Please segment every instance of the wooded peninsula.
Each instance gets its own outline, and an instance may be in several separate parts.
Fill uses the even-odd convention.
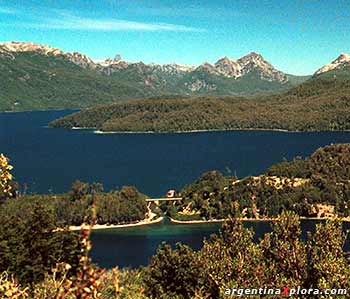
[[[208,130],[236,130],[253,129],[303,131],[327,131],[350,130],[350,80],[346,77],[333,77],[327,76],[313,78],[284,93],[276,95],[263,95],[251,97],[210,97],[206,96],[185,98],[177,96],[155,98],[146,100],[136,100],[97,107],[81,111],[61,118],[50,123],[50,127],[74,128],[76,127],[93,128],[101,132],[180,132]]]

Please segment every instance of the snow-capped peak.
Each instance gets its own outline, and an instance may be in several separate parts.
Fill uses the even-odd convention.
[[[280,71],[275,68],[269,62],[268,63],[260,53],[252,52],[248,54],[237,60],[237,62],[241,65],[242,69],[242,74],[244,75],[251,72],[251,71],[256,70],[260,74],[260,78],[265,80],[272,81],[277,81],[284,82],[288,80],[287,75]]]
[[[107,58],[103,60],[95,60],[95,64],[96,63],[104,67],[107,67],[114,64],[118,64],[123,61],[120,54],[116,54],[114,58]]]
[[[69,60],[74,63],[83,67],[87,67],[96,68],[96,65],[91,58],[84,54],[77,52],[65,52],[57,48],[46,45],[39,44],[31,42],[18,42],[13,41],[7,42],[0,43],[0,53],[4,53],[13,57],[14,57],[14,53],[29,52],[33,52],[41,54],[41,55],[64,56]]]
[[[3,52],[38,52],[45,55],[49,54],[56,55],[60,55],[64,53],[64,52],[59,49],[55,48],[45,45],[43,45],[31,42],[17,42],[14,41],[10,42],[6,42],[0,43],[0,51]]]
[[[323,67],[316,71],[316,75],[327,72],[332,70],[337,69],[345,65],[346,65],[350,64],[350,55],[346,53],[341,53],[340,56],[329,64],[324,65]]]
[[[237,61],[229,59],[227,56],[225,56],[221,58],[215,63],[215,67],[219,73],[227,77],[230,77],[235,78],[240,77],[242,74],[242,67]]]
[[[209,73],[230,78],[239,78],[253,71],[257,71],[261,79],[272,81],[276,80],[281,82],[287,80],[287,75],[279,71],[266,61],[260,53],[252,52],[236,60],[231,59],[226,56],[222,57],[213,65],[206,62],[197,67],[180,65],[175,63],[167,64],[146,64],[139,62],[129,62],[122,60],[118,53],[114,58],[109,58],[102,60],[93,60],[86,55],[76,52],[65,52],[59,49],[30,42],[6,42],[0,44],[0,54],[9,56],[14,59],[15,53],[22,52],[36,52],[43,55],[63,56],[72,62],[84,68],[96,69],[100,71],[108,74],[125,69],[131,66],[143,70],[148,67],[151,72],[159,70],[163,72],[181,74],[195,70],[200,71],[205,71]],[[348,54],[343,54],[328,68],[335,67],[342,63],[348,62],[350,58]]]

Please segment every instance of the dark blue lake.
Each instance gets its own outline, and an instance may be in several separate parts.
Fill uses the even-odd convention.
[[[48,129],[47,124],[51,121],[73,111],[50,111],[44,112],[0,113],[0,151],[11,158],[11,163],[15,168],[15,178],[22,186],[26,184],[32,193],[67,192],[74,180],[79,179],[83,181],[104,183],[105,189],[119,188],[123,185],[134,185],[142,192],[151,196],[161,196],[170,188],[181,189],[184,185],[190,183],[206,171],[216,169],[226,174],[235,174],[240,177],[261,173],[274,163],[298,156],[308,156],[319,147],[334,143],[350,143],[350,132],[295,133],[260,131],[242,131],[175,134],[111,134],[101,135],[85,130]],[[180,241],[198,250],[202,244],[203,238],[219,230],[220,224],[182,225],[174,225],[166,223],[144,227],[99,231],[93,233],[93,259],[102,266],[132,266],[145,265],[163,240],[173,244]],[[246,223],[253,227],[259,238],[269,229],[269,223]],[[313,222],[307,222],[302,225],[304,233],[315,226]]]
[[[327,133],[293,133],[262,131],[244,131],[172,134],[95,134],[91,131],[79,130],[51,129],[46,127],[49,122],[61,116],[71,113],[71,111],[50,111],[44,112],[0,113],[0,151],[9,156],[15,168],[16,180],[28,186],[31,192],[42,193],[67,191],[74,180],[79,179],[83,181],[104,183],[105,189],[119,188],[123,185],[134,185],[142,192],[150,196],[161,196],[170,188],[181,188],[201,175],[205,171],[216,169],[226,174],[235,174],[240,177],[261,173],[274,163],[297,156],[306,157],[319,147],[333,143],[350,142],[350,133],[345,132]]]

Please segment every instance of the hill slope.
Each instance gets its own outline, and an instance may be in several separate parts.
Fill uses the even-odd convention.
[[[102,102],[107,103],[128,98],[145,96],[144,91],[136,87],[126,83],[115,80],[93,70],[87,69],[73,63],[63,56],[44,55],[34,52],[23,52],[17,53],[13,56],[0,55],[0,110],[20,110],[43,109],[66,108],[88,107]]]

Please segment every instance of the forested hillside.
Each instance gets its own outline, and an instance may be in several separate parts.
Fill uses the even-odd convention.
[[[350,129],[350,78],[333,78],[315,77],[283,94],[271,96],[239,97],[202,97],[178,99],[154,99],[121,103],[98,107],[82,111],[52,122],[49,126],[66,128],[79,127],[91,127],[103,131],[130,132],[134,131],[143,132],[173,132],[197,130],[265,129],[278,129],[296,131],[321,131],[346,130]]]
[[[187,186],[180,192],[184,200],[168,207],[168,211],[174,217],[181,220],[200,219],[225,219],[239,210],[242,216],[248,218],[269,218],[277,216],[284,210],[293,211],[303,217],[327,217],[337,215],[343,217],[350,217],[350,144],[337,144],[318,149],[307,160],[295,159],[290,162],[284,162],[272,166],[264,173],[259,176],[252,176],[241,179],[230,177],[225,177],[216,171],[206,173],[194,183]]]
[[[63,56],[42,55],[34,52],[23,52],[15,54],[15,58],[8,56],[0,56],[0,110],[17,111],[24,110],[76,108],[89,107],[103,103],[110,103],[115,101],[147,96],[144,91],[129,83],[124,83],[90,69],[83,68],[73,63]]]

